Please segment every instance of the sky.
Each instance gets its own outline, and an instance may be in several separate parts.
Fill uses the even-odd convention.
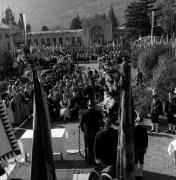
[[[50,24],[52,19],[55,23],[54,18],[58,16],[55,15],[60,14],[65,12],[63,11],[67,11],[75,7],[75,5],[79,5],[82,2],[87,0],[0,0],[0,17],[2,20],[2,14],[4,14],[5,9],[9,7],[10,7],[15,14],[16,19],[18,22],[19,14],[21,12],[25,13],[27,23],[29,23],[35,26],[36,26],[37,23],[48,23]]]
[[[68,28],[73,17],[74,17],[78,14],[83,18],[94,16],[95,13],[98,13],[109,12],[110,6],[113,5],[116,12],[121,21],[123,18],[125,9],[129,3],[133,1],[134,0],[0,0],[0,19],[2,19],[2,15],[7,7],[11,8],[12,10],[15,14],[16,21],[18,22],[19,17],[19,13],[25,13],[26,17],[26,21],[32,26],[32,31],[40,31],[42,26],[47,25],[48,27],[59,26],[57,25],[66,26],[67,29]]]

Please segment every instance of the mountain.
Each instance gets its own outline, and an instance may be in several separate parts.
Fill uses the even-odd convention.
[[[0,0],[0,9],[2,13],[3,11],[4,12],[7,7],[11,8],[15,14],[16,20],[18,20],[19,16],[18,14],[22,12],[26,14],[27,23],[30,23],[32,27],[32,31],[40,31],[41,27],[44,25],[51,27],[60,25],[61,26],[65,26],[69,27],[69,25],[73,17],[78,13],[82,19],[83,18],[92,16],[96,13],[101,13],[106,12],[106,15],[109,11],[109,9],[111,5],[113,5],[115,12],[121,23],[121,25],[124,21],[124,12],[127,7],[133,0]]]

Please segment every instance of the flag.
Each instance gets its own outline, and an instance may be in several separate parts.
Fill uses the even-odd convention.
[[[118,140],[117,155],[117,179],[120,180],[134,180],[134,152],[133,133],[133,124],[132,120],[131,101],[131,95],[130,78],[131,80],[130,73],[130,66],[126,63],[125,63],[122,68],[122,72],[124,73],[122,76],[122,87],[121,106],[120,124]]]
[[[24,13],[20,13],[20,18],[23,25],[24,33],[26,33],[26,18]]]
[[[51,134],[50,121],[46,99],[46,95],[45,95],[43,87],[39,79],[36,71],[33,72],[34,90],[34,106],[33,127],[33,136],[32,153],[31,174],[30,180],[56,180],[55,170],[53,160],[53,152],[51,142]]]
[[[23,25],[24,32],[25,42],[25,46],[26,44],[26,17],[24,13],[20,13],[20,18]]]
[[[3,103],[2,99],[0,97],[0,159],[2,160],[6,160],[11,159],[11,158],[21,154],[21,152],[17,142],[17,140],[16,138],[7,113],[6,108]]]

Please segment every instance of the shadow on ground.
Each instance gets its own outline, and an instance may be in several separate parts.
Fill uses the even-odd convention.
[[[145,171],[144,174],[144,179],[147,180],[175,180],[176,178],[176,177],[163,174],[161,174],[153,172]]]
[[[165,134],[152,133],[148,133],[149,136],[161,137],[165,137],[171,139],[173,138],[173,136]]]
[[[91,169],[95,166],[92,166],[88,165],[86,161],[83,159],[81,160],[66,160],[55,162],[55,168],[58,169]]]
[[[26,130],[31,129],[29,130],[33,129],[33,117],[32,117],[26,121],[21,127],[20,125],[20,128],[14,126],[13,129],[14,127],[15,134],[17,139],[21,139],[19,138],[24,134]],[[79,122],[77,121],[73,121],[75,122],[71,121],[63,122],[64,121],[59,121],[57,122],[51,123],[51,127],[52,129],[57,128],[65,128],[65,125],[72,123],[72,124],[76,124]]]

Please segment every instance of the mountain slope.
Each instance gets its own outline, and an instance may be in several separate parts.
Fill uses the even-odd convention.
[[[9,6],[15,13],[16,17],[16,19],[18,19],[18,15],[21,11],[25,13],[27,18],[27,22],[31,24],[33,29],[31,30],[36,31],[41,29],[42,25],[52,26],[59,25],[65,26],[69,26],[70,23],[72,18],[78,13],[82,18],[87,17],[93,16],[96,13],[101,13],[105,12],[108,13],[109,11],[110,6],[113,5],[115,12],[117,16],[120,20],[120,22],[124,22],[124,12],[128,4],[129,4],[134,0],[0,0],[0,10],[3,11]]]

